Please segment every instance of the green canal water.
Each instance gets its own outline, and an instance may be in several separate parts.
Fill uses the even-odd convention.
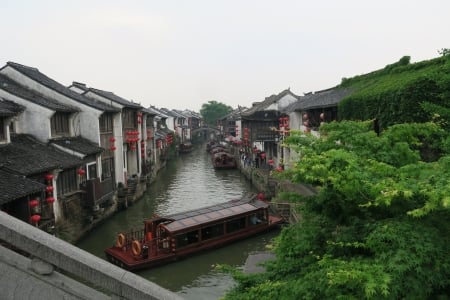
[[[170,162],[165,169],[160,172],[157,179],[149,188],[144,196],[126,210],[118,213],[98,227],[76,245],[101,258],[106,259],[102,250],[114,244],[118,232],[126,231],[132,228],[141,229],[144,219],[151,217],[155,213],[160,215],[176,213],[239,198],[244,195],[251,192],[257,192],[243,175],[237,170],[215,170],[212,166],[209,155],[206,151],[204,146],[198,145],[193,152],[181,155]],[[217,271],[214,266],[218,264],[228,264],[242,269],[249,254],[265,251],[265,247],[278,232],[274,231],[243,240],[216,250],[203,253],[169,264],[156,268],[137,272],[136,274],[178,294],[185,299],[218,299],[235,284],[230,276]]]

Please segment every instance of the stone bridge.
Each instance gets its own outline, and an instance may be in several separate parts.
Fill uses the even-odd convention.
[[[220,129],[212,127],[204,126],[202,127],[196,128],[191,130],[192,136],[202,136],[206,138],[212,139],[221,135],[221,133]]]

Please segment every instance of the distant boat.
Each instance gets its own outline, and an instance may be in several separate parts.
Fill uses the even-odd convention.
[[[233,169],[237,168],[237,163],[235,158],[231,153],[224,151],[220,151],[222,152],[213,153],[211,156],[212,163],[214,168],[217,169]]]
[[[276,228],[285,221],[282,218],[270,212],[268,202],[257,198],[256,194],[235,200],[181,213],[165,216],[156,216],[144,222],[144,229],[123,233],[119,233],[115,245],[105,250],[106,258],[111,262],[127,270],[134,270],[150,268],[190,256],[202,251],[215,248]]]
[[[179,153],[187,153],[192,152],[193,148],[193,145],[189,142],[185,142],[187,143],[181,143],[179,146]]]

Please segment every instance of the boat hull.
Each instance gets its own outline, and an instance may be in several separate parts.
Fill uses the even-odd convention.
[[[146,258],[139,256],[133,255],[131,247],[129,248],[122,248],[114,246],[105,250],[106,259],[111,262],[129,271],[134,271],[153,268],[162,265],[174,262],[200,253],[206,251],[221,247],[265,232],[279,228],[283,222],[282,218],[271,216],[268,223],[260,224],[255,226],[250,229],[241,232],[223,236],[219,238],[201,242],[185,248],[177,250],[173,252],[168,251],[166,252],[156,253],[156,247],[150,248],[150,255]]]

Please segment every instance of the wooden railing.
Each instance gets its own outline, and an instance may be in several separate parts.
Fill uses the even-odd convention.
[[[294,203],[282,203],[272,202],[271,205],[275,210],[275,211],[283,217],[287,222],[291,224],[301,222],[301,216],[297,211],[298,205],[300,204]]]
[[[97,178],[86,181],[86,202],[93,206],[98,205],[112,196],[114,192],[114,184],[112,178],[108,178],[102,181],[98,178]]]

